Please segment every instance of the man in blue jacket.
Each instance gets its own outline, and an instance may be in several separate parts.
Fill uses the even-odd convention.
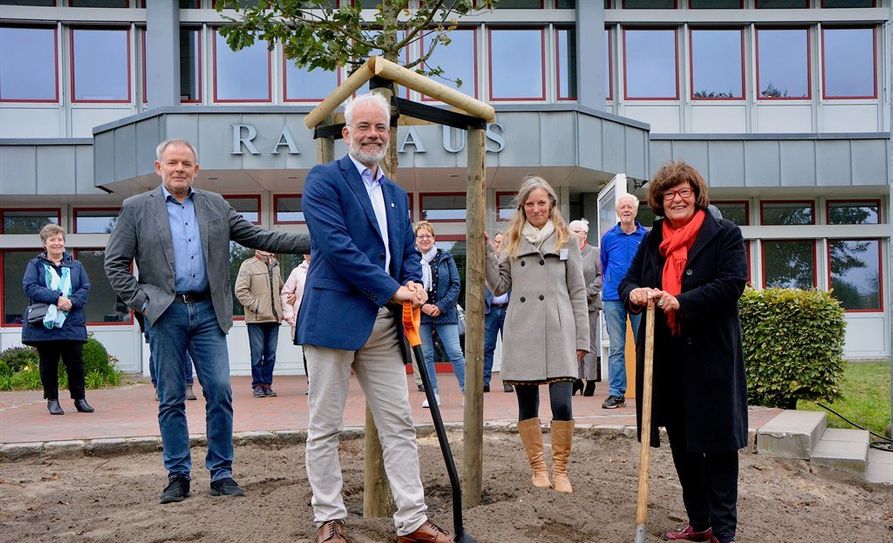
[[[602,294],[606,326],[609,337],[609,390],[608,397],[601,406],[607,410],[625,406],[625,394],[627,382],[625,360],[626,326],[627,316],[629,316],[634,337],[637,333],[641,315],[628,313],[624,303],[619,297],[618,288],[628,269],[647,230],[636,221],[639,201],[633,194],[627,194],[619,197],[616,210],[620,222],[603,235],[601,242],[601,263],[604,280]]]
[[[452,538],[428,520],[404,367],[401,363],[402,327],[387,304],[410,302],[417,308],[428,298],[421,281],[421,265],[410,220],[406,191],[385,177],[379,165],[387,151],[390,133],[390,105],[378,94],[361,95],[347,105],[342,134],[350,154],[337,161],[314,167],[308,174],[303,195],[304,211],[312,242],[312,257],[298,318],[295,342],[303,346],[310,380],[309,401],[310,410],[305,463],[312,494],[311,502],[318,531],[316,543],[344,543],[347,512],[341,493],[343,483],[338,450],[345,403],[352,369],[367,398],[381,442],[386,473],[397,508],[394,517],[399,543],[429,542],[448,543]]]

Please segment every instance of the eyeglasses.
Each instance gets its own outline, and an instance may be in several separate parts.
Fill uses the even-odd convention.
[[[419,239],[432,239],[435,237],[429,234],[417,234],[416,238]]]
[[[685,187],[674,191],[668,191],[663,194],[663,200],[668,202],[674,200],[677,195],[684,199],[690,198],[693,194],[693,190],[689,187]]]

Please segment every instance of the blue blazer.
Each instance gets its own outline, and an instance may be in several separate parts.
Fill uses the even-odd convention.
[[[306,180],[302,206],[311,237],[312,257],[296,327],[295,343],[347,350],[357,350],[365,344],[371,333],[379,308],[387,304],[400,286],[410,281],[421,282],[420,256],[415,245],[406,192],[392,181],[383,178],[382,188],[387,216],[389,247],[391,257],[390,270],[385,270],[385,247],[367,190],[353,162],[346,156],[339,160],[312,168]]]

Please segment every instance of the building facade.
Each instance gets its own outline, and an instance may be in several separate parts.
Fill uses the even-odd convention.
[[[667,159],[687,160],[706,174],[713,203],[742,227],[748,252],[751,285],[831,289],[847,310],[846,356],[856,359],[891,356],[890,265],[891,212],[890,93],[890,5],[884,0],[503,0],[495,10],[463,18],[448,47],[436,50],[432,58],[452,79],[441,81],[494,106],[498,115],[487,131],[487,226],[495,232],[512,214],[512,197],[524,175],[541,175],[557,186],[564,215],[607,227],[615,221],[609,192],[628,191],[643,196],[646,179]],[[261,43],[233,53],[217,31],[227,20],[213,9],[213,0],[0,0],[0,349],[19,344],[21,314],[27,303],[20,284],[25,264],[41,249],[37,231],[48,221],[66,227],[68,249],[83,262],[94,285],[87,311],[89,326],[128,371],[146,371],[146,350],[131,314],[115,296],[103,274],[104,248],[123,198],[159,186],[153,167],[155,145],[172,136],[195,142],[202,170],[196,186],[223,193],[247,219],[271,229],[304,231],[301,196],[305,176],[315,162],[315,144],[302,122],[305,115],[345,77],[347,72],[306,72],[287,62],[280,47]],[[465,176],[464,132],[442,126],[413,125],[398,129],[399,183],[409,191],[413,218],[434,222],[439,242],[464,262]],[[246,327],[238,320],[229,339],[233,373],[249,373]],[[277,371],[301,373],[300,353],[282,333]],[[249,251],[232,243],[232,277]],[[284,273],[301,261],[299,255],[279,255]],[[419,56],[429,42],[424,38],[406,53]],[[430,103],[425,96],[397,89],[406,98]],[[639,215],[646,227],[653,218],[644,205]]]

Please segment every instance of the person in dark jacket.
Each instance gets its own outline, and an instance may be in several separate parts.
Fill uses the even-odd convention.
[[[434,228],[429,221],[421,221],[415,225],[416,246],[422,256],[422,283],[428,294],[428,301],[421,306],[421,320],[420,333],[422,341],[422,348],[432,388],[439,403],[439,390],[435,368],[435,352],[433,340],[434,329],[442,343],[447,357],[451,363],[461,391],[464,393],[465,375],[465,361],[459,337],[457,302],[461,286],[461,281],[455,261],[451,253],[436,247]],[[427,398],[421,406],[429,407]]]
[[[85,400],[85,380],[83,362],[83,345],[87,340],[85,308],[91,286],[83,265],[65,252],[65,230],[58,225],[48,224],[42,228],[39,235],[46,251],[32,260],[27,265],[23,280],[23,288],[29,299],[29,304],[44,303],[48,305],[46,315],[40,324],[30,324],[27,316],[23,320],[22,343],[36,347],[39,355],[39,365],[41,380],[49,412],[54,415],[63,415],[64,411],[58,401],[58,363],[61,356],[66,368],[70,395],[78,412],[91,413],[95,410]]]
[[[651,444],[659,447],[658,426],[665,426],[683,493],[683,500],[689,520],[688,526],[665,534],[665,539],[730,543],[736,538],[737,510],[738,450],[747,445],[747,418],[746,387],[738,306],[747,278],[745,247],[740,229],[730,221],[715,218],[708,210],[707,185],[698,171],[682,161],[665,164],[651,180],[648,199],[650,207],[659,218],[645,237],[619,289],[630,311],[639,312],[653,299],[656,311],[654,339],[652,421]],[[637,334],[637,419],[641,422],[645,329],[642,325]]]

